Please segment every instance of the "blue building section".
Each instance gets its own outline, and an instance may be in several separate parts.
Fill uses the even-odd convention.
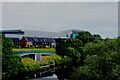
[[[79,33],[72,33],[71,35],[71,39],[77,38],[76,37],[77,35],[78,37]]]
[[[13,42],[19,42],[21,40],[18,38],[8,38]]]
[[[5,38],[5,34],[1,34],[3,35],[3,38]]]
[[[20,29],[16,29],[18,30],[1,30],[0,32],[2,33],[3,37],[4,38],[5,38],[5,34],[15,34],[24,35],[24,31]]]

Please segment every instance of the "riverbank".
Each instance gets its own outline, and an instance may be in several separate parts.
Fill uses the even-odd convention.
[[[16,75],[14,75],[8,78],[7,76],[5,77],[4,78],[5,74],[2,74],[3,76],[2,80],[26,80],[27,78],[31,78],[33,74],[40,73],[44,74],[45,73],[49,73],[55,69],[55,64],[49,64],[51,65],[41,66],[39,68],[32,70],[25,71],[21,72]]]

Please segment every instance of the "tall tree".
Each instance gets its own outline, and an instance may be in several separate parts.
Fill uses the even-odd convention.
[[[7,38],[6,38],[2,40],[2,53],[5,54],[10,54],[8,55],[12,54],[12,42]]]
[[[94,36],[89,32],[87,31],[83,31],[85,32],[80,32],[78,36],[76,37],[79,39],[84,43],[82,44],[85,44],[89,42],[92,42],[94,40]]]

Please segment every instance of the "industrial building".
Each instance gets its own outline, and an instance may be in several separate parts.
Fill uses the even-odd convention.
[[[20,41],[20,46],[23,47],[29,47],[42,48],[48,48],[46,47],[51,48],[55,48],[56,47],[56,43],[54,39],[53,38],[49,38],[35,37],[22,37],[22,39]]]
[[[18,38],[9,38],[11,42],[12,40],[13,47],[18,48],[20,47],[20,39]]]
[[[76,38],[76,36],[83,30],[72,29],[59,32],[52,32],[40,31],[24,30],[20,29],[16,29],[14,30],[2,30],[0,31],[3,35],[4,39],[6,36],[6,38],[10,38],[11,42],[12,40],[13,46],[13,47],[24,48],[28,48],[32,47],[37,48],[55,48],[56,46],[56,42],[58,42],[60,40],[72,39]]]

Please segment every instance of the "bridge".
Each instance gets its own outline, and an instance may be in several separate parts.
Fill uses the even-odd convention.
[[[41,58],[42,55],[47,56],[45,55],[50,55],[57,54],[55,52],[51,52],[39,51],[27,51],[23,52],[17,53],[14,55],[19,55],[23,58],[27,57],[32,59],[36,61],[42,61]]]

